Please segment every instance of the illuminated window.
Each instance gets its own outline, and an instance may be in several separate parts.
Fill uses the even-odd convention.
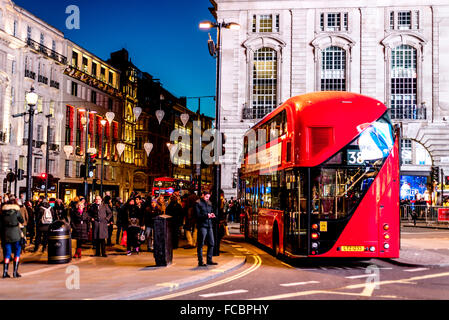
[[[417,53],[416,49],[408,45],[401,45],[392,50],[391,57],[391,96],[390,103],[391,119],[418,119],[417,108]]]
[[[277,105],[277,67],[278,63],[277,58],[277,53],[274,49],[268,48],[261,48],[254,53],[253,65],[252,94],[252,115],[254,119],[262,118],[263,117],[274,109]]]

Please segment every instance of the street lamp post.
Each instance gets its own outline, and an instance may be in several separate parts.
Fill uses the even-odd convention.
[[[48,191],[49,171],[49,153],[50,133],[50,119],[52,118],[52,114],[51,114],[44,116],[48,119],[47,128],[47,135],[46,152],[46,156],[45,171],[46,175],[45,182],[45,197],[47,200],[48,195]]]
[[[32,86],[30,90],[26,95],[26,102],[29,107],[28,114],[29,114],[28,129],[28,139],[27,162],[27,175],[26,186],[27,184],[26,198],[27,202],[32,200],[32,151],[33,145],[32,147],[33,141],[33,124],[35,109],[38,99],[38,95],[34,92],[34,88]],[[13,117],[25,116],[27,112],[15,115]]]
[[[82,112],[85,111],[85,117],[82,118],[82,123],[85,127],[86,131],[85,136],[85,163],[84,184],[84,195],[87,202],[88,200],[88,180],[87,180],[89,172],[88,164],[89,164],[89,157],[88,153],[89,145],[88,147],[89,141],[88,137],[89,129],[89,114],[91,113],[95,114],[97,112],[95,111],[91,111],[87,109],[81,109],[78,111]]]
[[[220,202],[221,180],[221,167],[219,163],[220,148],[219,140],[221,140],[220,125],[220,121],[221,117],[220,113],[221,105],[221,73],[222,63],[221,59],[222,41],[222,29],[240,30],[240,25],[236,23],[216,22],[204,21],[199,24],[200,29],[207,30],[213,28],[217,28],[217,43],[216,47],[211,39],[208,41],[210,54],[217,58],[216,73],[216,91],[215,126],[214,151],[215,160],[214,163],[214,178],[215,182],[214,189],[214,195],[215,213],[218,218],[220,218]],[[214,256],[219,256],[219,245],[217,241],[216,244],[217,244],[214,248]],[[214,238],[217,240],[218,230],[218,220],[214,229]]]

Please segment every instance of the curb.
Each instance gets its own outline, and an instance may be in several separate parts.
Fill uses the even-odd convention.
[[[418,267],[437,268],[448,267],[449,265],[449,263],[435,264],[421,264],[410,262],[401,261],[393,259],[381,259],[383,260],[391,263],[395,265],[407,267]]]
[[[209,281],[239,268],[247,262],[247,256],[243,259],[234,259],[218,269],[223,269],[223,271],[217,272],[212,269],[205,274],[192,276],[165,284],[154,285],[144,288],[130,291],[126,293],[86,299],[87,300],[131,300],[147,298],[156,295],[168,293],[194,285]]]

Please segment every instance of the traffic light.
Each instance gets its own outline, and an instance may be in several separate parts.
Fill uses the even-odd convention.
[[[96,168],[96,154],[93,154],[89,156],[88,161],[88,177],[92,178],[94,176],[94,172]]]
[[[18,169],[17,176],[18,181],[22,181],[24,178],[24,170],[20,169]]]
[[[434,182],[439,182],[439,167],[431,167],[431,180]]]

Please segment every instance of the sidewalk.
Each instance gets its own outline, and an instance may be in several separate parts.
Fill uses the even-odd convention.
[[[73,259],[69,264],[55,265],[48,265],[47,260],[47,253],[24,253],[19,270],[23,278],[18,279],[0,279],[0,300],[85,300],[116,300],[143,299],[158,295],[168,294],[174,290],[185,288],[193,285],[197,285],[224,275],[241,267],[246,261],[246,257],[240,254],[222,240],[220,255],[213,260],[219,264],[216,266],[198,267],[196,249],[184,249],[185,240],[181,240],[179,248],[173,251],[173,263],[166,267],[156,267],[153,253],[144,252],[127,256],[124,246],[115,245],[107,248],[108,257],[94,257],[93,249],[83,249],[83,259]],[[230,227],[231,234],[238,233],[238,229]],[[12,276],[12,263],[9,272]],[[142,249],[146,249],[146,245],[142,245]]]
[[[447,238],[440,238],[432,237],[432,232],[416,235],[416,238],[406,238],[402,235],[401,242],[400,258],[396,259],[391,259],[391,261],[400,265],[422,267],[449,267],[449,232]],[[427,228],[438,230],[447,230],[448,228],[447,224],[443,224],[431,226],[427,225],[424,223],[417,223],[415,227],[412,223],[402,223],[402,232],[407,232],[408,227]]]

